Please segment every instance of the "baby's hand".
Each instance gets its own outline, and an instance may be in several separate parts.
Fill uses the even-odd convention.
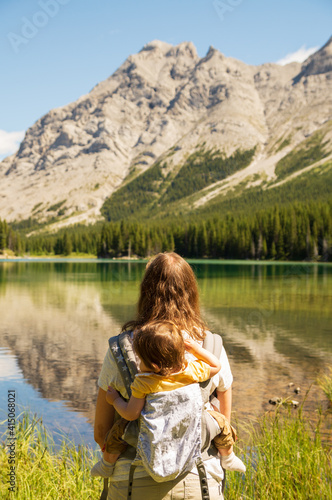
[[[184,340],[184,343],[186,351],[192,354],[194,354],[196,353],[199,346],[196,341],[195,342],[192,338],[188,338]]]
[[[119,394],[113,387],[109,386],[108,385],[108,389],[106,393],[106,401],[111,405],[113,405],[113,402],[120,397],[121,397]]]

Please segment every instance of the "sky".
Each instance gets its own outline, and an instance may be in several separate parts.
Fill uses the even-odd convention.
[[[0,92],[0,160],[17,150],[27,128],[53,108],[65,105],[87,93],[99,82],[110,76],[130,54],[138,52],[149,41],[158,39],[175,45],[184,41],[193,41],[199,56],[203,58],[211,44],[225,55],[255,65],[270,62],[287,63],[295,60],[302,61],[326,42],[332,34],[332,0],[115,0],[0,0],[0,57],[1,65]]]

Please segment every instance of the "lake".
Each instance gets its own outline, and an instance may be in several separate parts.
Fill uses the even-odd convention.
[[[28,408],[42,418],[57,440],[58,430],[64,431],[77,443],[84,442],[94,447],[92,426],[98,376],[107,347],[108,338],[119,333],[122,323],[134,317],[139,285],[145,266],[144,262],[84,261],[4,261],[0,262],[0,383],[1,421],[7,418],[7,390],[15,390],[18,410]],[[302,401],[308,389],[332,364],[332,265],[326,264],[201,261],[191,261],[197,277],[200,290],[202,314],[211,331],[221,333],[234,375],[233,396],[234,419],[245,420],[258,417],[270,409],[269,399],[274,396],[287,397]],[[314,383],[305,402],[308,414],[321,405],[323,409],[327,406],[322,392]],[[294,387],[301,387],[300,395],[294,395]]]

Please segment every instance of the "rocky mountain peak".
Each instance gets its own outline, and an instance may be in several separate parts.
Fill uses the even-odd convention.
[[[176,46],[171,48],[166,55],[169,57],[170,56],[175,57],[179,57],[183,56],[193,60],[197,60],[198,58],[197,52],[196,48],[192,42],[182,42]]]
[[[306,77],[314,75],[324,74],[332,72],[332,36],[323,47],[316,52],[307,59],[302,66],[300,74],[296,77],[295,82],[296,84],[302,77]]]
[[[324,46],[323,45],[322,49],[326,49],[330,51],[331,54],[332,50],[332,36],[331,36]]]
[[[150,42],[149,42],[143,46],[143,48],[138,52],[141,53],[146,52],[159,51],[165,53],[173,47],[171,44],[158,40],[154,40]]]
[[[160,55],[168,57],[174,57],[178,58],[183,56],[194,60],[198,59],[196,48],[192,42],[182,42],[175,46],[159,40],[155,40],[145,45],[138,54],[130,57],[136,58],[141,56],[145,57],[158,58]]]
[[[216,49],[211,45],[210,45],[206,55],[205,57],[208,58],[212,57],[217,51],[218,53],[217,49]]]

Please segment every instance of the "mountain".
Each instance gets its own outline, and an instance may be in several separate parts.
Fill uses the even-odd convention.
[[[27,130],[18,152],[0,162],[0,217],[12,221],[24,220],[30,217],[55,229],[78,222],[93,222],[103,218],[114,219],[136,215],[151,216],[151,206],[157,211],[182,211],[203,210],[228,193],[242,194],[258,186],[267,191],[323,166],[324,174],[330,170],[332,154],[332,37],[325,45],[302,64],[292,63],[285,66],[269,63],[254,67],[225,56],[211,46],[204,58],[199,57],[193,44],[185,42],[175,46],[159,41],[151,41],[138,53],[130,56],[114,74],[73,103],[50,111]]]
[[[332,36],[325,45],[319,50],[314,54],[308,58],[305,62],[299,75],[297,76],[296,81],[299,81],[301,77],[306,77],[314,75],[324,74],[328,73],[332,71]]]

